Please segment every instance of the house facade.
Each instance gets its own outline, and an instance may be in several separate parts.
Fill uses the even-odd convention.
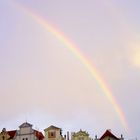
[[[90,138],[88,133],[86,131],[82,131],[80,128],[80,131],[72,133],[71,136],[71,140],[91,140],[91,138]]]
[[[19,130],[17,130],[17,134],[16,135],[15,140],[43,140],[44,138],[43,134],[42,133],[38,131],[33,129],[32,126],[32,124],[26,122],[24,123],[23,124],[19,126]]]
[[[16,130],[8,131],[6,131],[6,128],[3,128],[0,134],[0,140],[14,140],[14,139],[16,135]]]
[[[64,137],[62,136],[62,132],[61,128],[59,128],[55,126],[52,125],[48,127],[49,128],[44,129],[45,135],[45,140],[64,140]]]

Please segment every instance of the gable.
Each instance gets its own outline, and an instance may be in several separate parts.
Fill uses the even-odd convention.
[[[21,128],[27,127],[31,127],[33,126],[29,123],[26,122],[22,124],[18,127]]]

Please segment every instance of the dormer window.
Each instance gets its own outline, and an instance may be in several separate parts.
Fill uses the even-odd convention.
[[[53,131],[49,132],[48,133],[49,138],[55,138],[56,137],[56,133]]]
[[[54,132],[52,132],[50,133],[51,137],[54,137]]]

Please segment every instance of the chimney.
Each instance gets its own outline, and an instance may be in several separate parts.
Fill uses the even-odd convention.
[[[123,135],[121,133],[121,138],[119,139],[124,140]]]
[[[69,140],[69,131],[67,131],[67,140]]]
[[[95,135],[95,139],[93,140],[97,140],[97,135]]]

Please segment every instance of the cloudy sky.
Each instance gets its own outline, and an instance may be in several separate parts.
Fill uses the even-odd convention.
[[[0,95],[1,99],[0,104],[0,128],[6,127],[8,130],[13,129],[17,129],[20,124],[27,121],[33,124],[36,129],[42,130],[52,124],[62,128],[64,133],[67,131],[78,131],[80,128],[89,132],[93,138],[96,134],[100,137],[107,128],[119,137],[122,133],[126,139],[133,139],[140,138],[139,128],[140,108],[139,96],[140,88],[139,84],[140,82],[140,8],[139,10],[140,1],[136,0],[108,0],[104,1],[98,0],[0,0]],[[84,56],[96,69],[105,83],[109,88],[125,117],[128,128],[124,127],[119,117],[111,103],[105,95],[101,86],[88,70],[82,62],[69,50],[67,46],[48,30],[38,23],[37,19],[32,18],[31,14],[36,15],[56,29],[60,31],[70,40],[74,43],[79,50],[83,52]]]

